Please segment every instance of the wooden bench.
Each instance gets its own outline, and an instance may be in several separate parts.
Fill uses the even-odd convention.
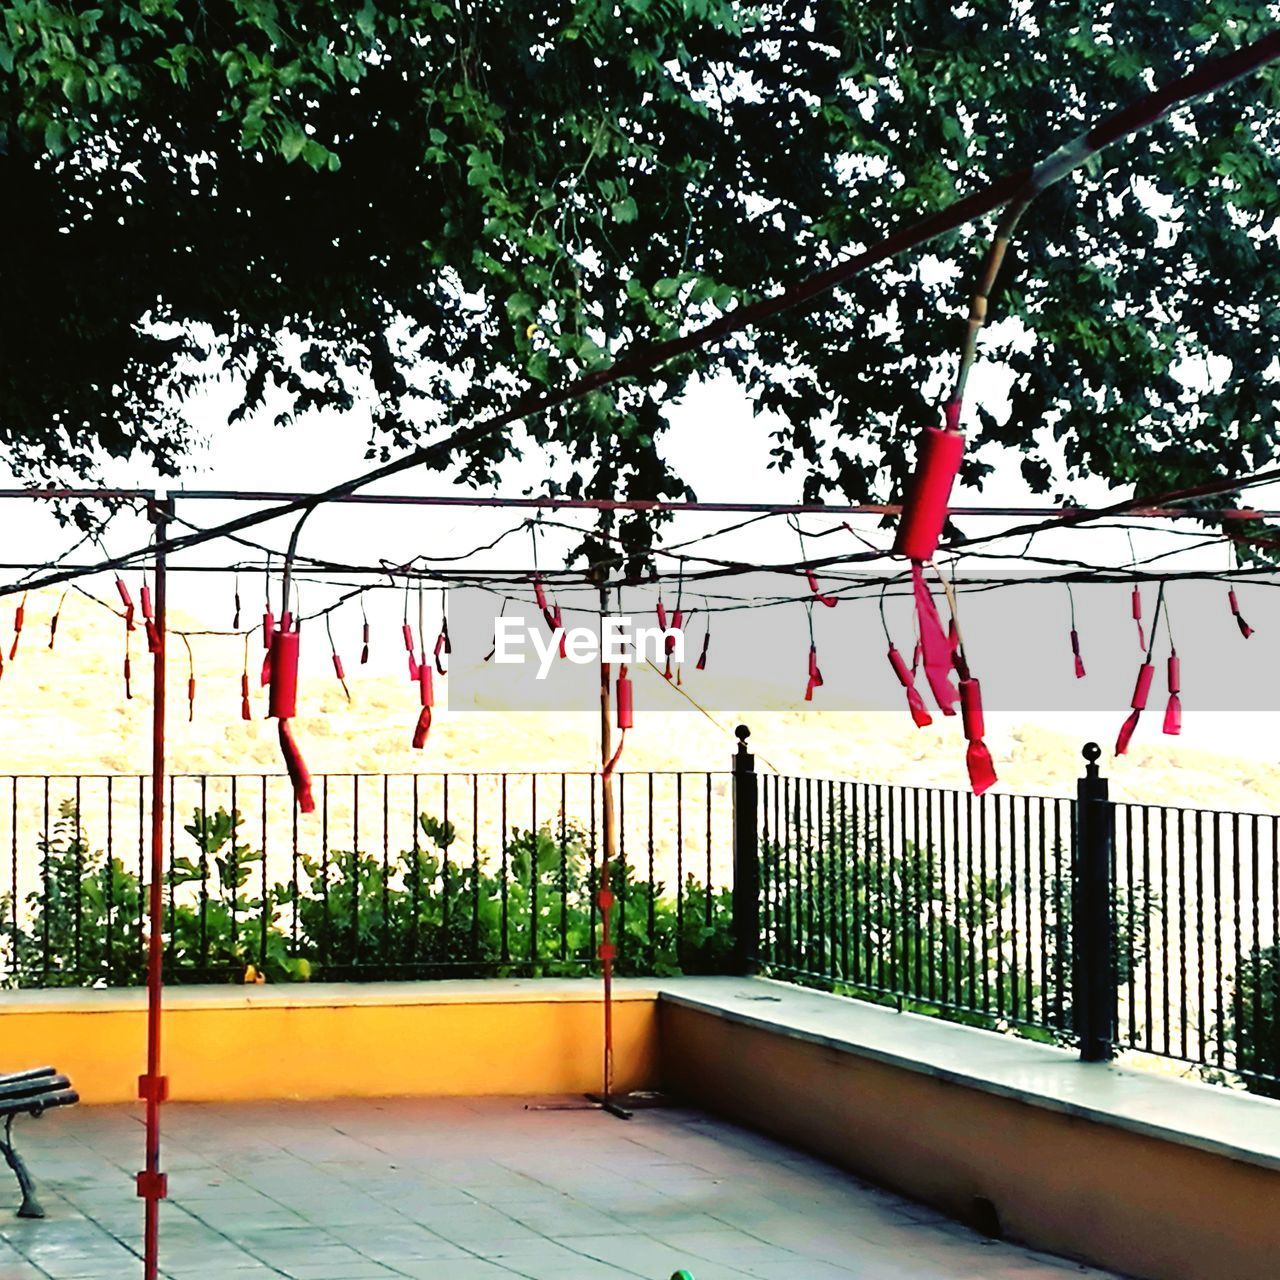
[[[0,1140],[0,1152],[17,1177],[22,1196],[18,1216],[25,1218],[43,1218],[44,1212],[37,1199],[33,1182],[24,1163],[13,1146],[12,1125],[17,1116],[26,1114],[38,1117],[51,1108],[73,1105],[79,1101],[79,1094],[70,1087],[70,1080],[50,1067],[43,1067],[6,1075],[0,1074],[0,1118],[3,1122],[3,1136]]]

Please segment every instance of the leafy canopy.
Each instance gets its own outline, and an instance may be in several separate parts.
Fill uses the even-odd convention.
[[[140,453],[173,470],[188,443],[179,401],[218,379],[235,389],[233,416],[374,404],[370,456],[385,456],[541,384],[554,384],[781,286],[1029,161],[1147,88],[1258,35],[1277,21],[1275,5],[1242,1],[1029,5],[993,0],[851,0],[746,6],[723,0],[570,0],[328,3],[323,0],[105,0],[94,6],[28,0],[0,5],[0,230],[0,441],[28,473],[92,472],[96,456]],[[1275,338],[1280,296],[1280,78],[1272,71],[1242,83],[1109,153],[1032,206],[995,300],[983,355],[1007,362],[1014,377],[1010,415],[976,421],[967,478],[978,481],[1001,448],[1017,452],[1033,489],[1059,491],[1084,474],[1155,488],[1255,468],[1277,452]],[[934,419],[988,227],[971,227],[758,332],[527,424],[533,439],[563,452],[571,491],[671,497],[684,489],[660,457],[665,405],[696,375],[727,369],[760,407],[783,415],[775,462],[803,467],[806,492],[881,498],[902,480],[914,431]],[[461,460],[467,481],[485,483],[515,446],[505,434]],[[1195,366],[1210,380],[1188,389],[1177,373]]]

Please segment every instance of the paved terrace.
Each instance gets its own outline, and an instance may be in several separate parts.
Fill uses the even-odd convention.
[[[530,1109],[518,1098],[169,1105],[165,1110],[165,1163],[170,1171],[170,1197],[162,1217],[162,1271],[169,1277],[293,1277],[297,1280],[371,1280],[375,1277],[429,1277],[433,1280],[594,1280],[617,1276],[665,1280],[682,1265],[700,1280],[1053,1280],[1106,1273],[983,1238],[920,1206],[865,1184],[827,1164],[692,1109],[641,1110],[630,1123],[579,1108],[576,1099],[546,1100],[550,1109]],[[0,1190],[0,1280],[117,1280],[141,1274],[138,1248],[142,1209],[130,1182],[143,1144],[139,1113],[132,1107],[97,1107],[20,1124],[20,1139],[41,1187],[48,1219],[29,1223],[12,1217],[16,1194]]]

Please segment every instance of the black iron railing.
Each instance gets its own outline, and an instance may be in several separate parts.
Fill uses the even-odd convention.
[[[173,777],[167,796],[166,955],[169,981],[237,981],[260,972],[270,980],[550,974],[589,972],[596,957],[602,808],[598,774],[473,773],[445,775],[320,775],[315,781],[317,812],[308,818],[297,813],[286,777],[211,775]],[[7,874],[0,873],[0,983],[11,985],[128,985],[142,981],[145,847],[149,821],[146,785],[140,777],[0,777],[0,849],[8,849]],[[731,800],[727,773],[617,774],[618,860],[612,873],[621,973],[704,972],[723,968],[730,944],[728,816]]]
[[[1094,747],[1076,799],[987,794],[747,772],[740,754],[737,789],[757,821],[735,824],[736,860],[760,885],[748,963],[766,974],[919,1012],[1079,1047],[1083,1057],[1096,1060],[1126,1050],[1190,1064],[1200,1074],[1280,1097],[1280,817],[1109,801]]]
[[[1127,1050],[1189,1065],[1201,1075],[1280,1096],[1280,816],[1111,802],[1093,752],[1075,799],[997,795],[755,772],[744,728],[733,772],[628,773],[614,777],[620,858],[613,871],[620,973],[758,972],[907,1009],[1075,1046],[1090,1060]],[[283,776],[174,776],[167,791],[166,956],[169,981],[332,979],[592,973],[596,967],[602,807],[598,773],[476,773],[445,775],[320,775],[316,815],[301,817]],[[147,788],[141,777],[0,777],[0,985],[126,985],[142,981]]]

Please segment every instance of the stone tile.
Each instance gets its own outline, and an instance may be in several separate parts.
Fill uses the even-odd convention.
[[[171,1280],[281,1276],[301,1280],[510,1280],[665,1279],[682,1265],[701,1280],[1055,1280],[1102,1274],[981,1238],[932,1211],[866,1185],[818,1160],[688,1109],[643,1111],[627,1125],[566,1099],[564,1108],[530,1111],[519,1098],[385,1100],[166,1107],[164,1161],[173,1174],[161,1219],[162,1271]],[[20,1222],[0,1212],[0,1280],[125,1280],[139,1273],[142,1208],[131,1187],[143,1136],[132,1108],[82,1108],[47,1126],[29,1126],[23,1140],[51,1216],[43,1222]]]

